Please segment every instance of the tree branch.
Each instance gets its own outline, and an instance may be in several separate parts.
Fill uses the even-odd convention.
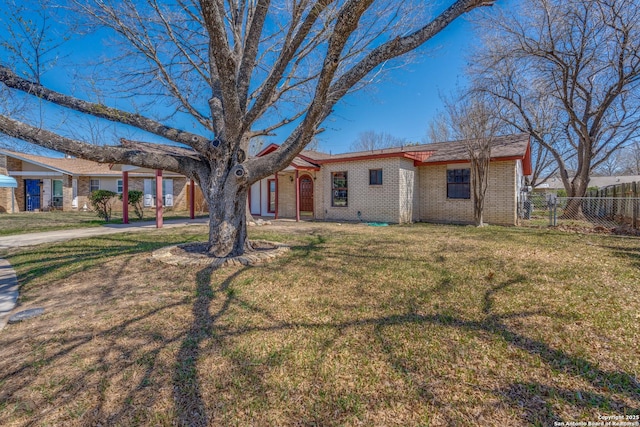
[[[201,166],[202,162],[185,156],[150,153],[114,146],[99,146],[64,137],[52,132],[11,119],[0,114],[0,132],[12,137],[36,144],[42,147],[58,151],[84,159],[91,160],[101,163],[112,163],[125,164],[148,168],[166,170],[188,175]]]
[[[316,90],[315,96],[304,120],[279,148],[266,156],[251,159],[251,169],[256,172],[251,179],[259,179],[274,173],[278,165],[289,163],[303,148],[313,135],[312,129],[323,121],[331,112],[335,104],[356,84],[375,68],[386,61],[404,54],[417,48],[443,29],[461,15],[477,7],[489,5],[493,3],[480,0],[458,0],[424,27],[405,37],[398,37],[379,46],[332,84],[330,84],[337,68],[339,55],[354,27],[347,33],[338,26],[357,25],[357,20],[371,4],[363,2],[349,2],[341,9],[338,21],[335,25],[323,68]],[[335,34],[340,34],[340,40],[334,39]],[[353,11],[347,8],[354,7]],[[349,19],[344,19],[347,14]]]
[[[202,152],[209,152],[210,144],[208,140],[202,136],[166,126],[160,123],[140,115],[130,113],[103,105],[87,102],[49,89],[43,86],[19,77],[8,68],[0,65],[0,81],[10,88],[15,89],[67,108],[96,117],[132,126],[176,142],[182,143]]]

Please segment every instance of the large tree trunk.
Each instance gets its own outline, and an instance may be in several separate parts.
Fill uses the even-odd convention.
[[[226,173],[226,179],[221,178],[219,182],[214,181],[202,187],[204,196],[209,207],[209,253],[217,257],[229,257],[238,256],[251,249],[247,234],[247,198],[248,186],[244,180],[238,178],[234,172]],[[232,171],[243,170],[236,166]]]
[[[588,187],[589,175],[588,171],[583,165],[572,181],[565,183],[565,189],[567,190],[568,202],[560,218],[567,219],[584,220],[585,218],[582,208],[582,200],[581,198],[585,196]]]

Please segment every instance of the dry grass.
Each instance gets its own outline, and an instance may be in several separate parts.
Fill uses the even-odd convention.
[[[87,212],[70,212],[52,211],[50,212],[23,212],[15,214],[0,214],[0,236],[45,231],[76,228],[95,227],[105,223],[97,217],[95,213]]]
[[[203,239],[205,228],[194,227],[71,242],[8,256],[21,278],[24,307],[44,306],[45,316],[7,327],[0,335],[0,425],[238,425],[242,426],[331,425],[553,425],[554,421],[597,421],[599,415],[640,414],[640,397],[638,345],[640,334],[640,253],[639,240],[493,227],[482,228],[424,225],[384,227],[307,223],[274,225],[251,230],[255,237],[294,244],[291,254],[264,266],[213,271],[173,267],[149,261],[149,250],[179,241]]]
[[[101,226],[107,222],[102,220],[93,212],[71,211],[72,212],[53,211],[48,212],[23,212],[15,214],[0,214],[0,236],[58,230]],[[177,211],[166,209],[163,216],[166,219],[184,219],[189,218],[189,213],[185,211]],[[151,209],[145,209],[145,215],[142,221],[151,221],[155,220],[155,212]],[[114,212],[114,215],[109,223],[122,224],[122,212]],[[131,211],[130,216],[130,222],[134,223],[139,221]],[[198,214],[199,218],[208,214]]]

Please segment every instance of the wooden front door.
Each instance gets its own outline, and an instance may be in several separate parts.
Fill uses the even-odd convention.
[[[300,191],[300,212],[313,212],[313,181],[311,177],[306,175],[299,179]]]

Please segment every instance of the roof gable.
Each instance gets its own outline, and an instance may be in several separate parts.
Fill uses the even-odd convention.
[[[108,164],[103,164],[88,160],[76,158],[56,158],[32,155],[23,153],[15,152],[8,150],[0,149],[0,153],[19,160],[60,173],[70,175],[119,175],[119,173],[110,169]]]

